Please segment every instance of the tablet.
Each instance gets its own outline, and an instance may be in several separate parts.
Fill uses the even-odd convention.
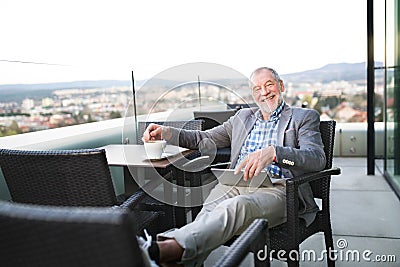
[[[269,171],[264,170],[258,175],[253,177],[253,178],[246,181],[243,178],[243,171],[242,171],[235,175],[234,173],[235,169],[227,169],[211,168],[212,173],[213,173],[221,184],[232,186],[247,187],[257,188],[260,187],[272,187],[273,185],[271,178],[272,176]]]

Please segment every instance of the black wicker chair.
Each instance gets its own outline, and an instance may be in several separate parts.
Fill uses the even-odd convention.
[[[207,130],[217,126],[228,120],[232,116],[236,113],[237,109],[227,109],[229,110],[213,111],[194,111],[193,114],[195,119],[204,121],[203,125],[202,130]],[[230,161],[231,151],[230,147],[225,147],[223,148],[218,148],[216,152],[215,158],[213,164],[226,162]]]
[[[240,109],[245,108],[257,107],[257,104],[255,103],[228,103],[227,106],[228,109],[240,110]]]
[[[266,258],[267,265],[269,265],[269,260],[267,250],[269,240],[268,235],[268,221],[264,219],[255,219],[243,233],[232,243],[227,251],[224,256],[214,265],[220,267],[235,267],[240,265],[240,264],[248,253],[249,252],[254,252],[256,253],[255,257]]]
[[[123,202],[118,202],[113,185],[111,176],[107,162],[105,150],[101,149],[59,150],[40,151],[28,150],[22,150],[0,149],[0,166],[6,181],[11,197],[14,202],[57,206],[77,206],[98,207],[117,206],[121,208],[132,210],[136,216],[137,222],[136,221],[138,231],[148,226],[158,217],[158,213],[150,212],[133,211],[135,207],[145,196],[144,192],[140,190]]]
[[[122,209],[91,207],[58,207],[16,203],[0,201],[0,261],[2,267],[28,266],[33,267],[51,266],[68,267],[72,266],[93,267],[109,266],[144,267],[148,261],[143,255],[136,238],[135,223],[130,213]]]
[[[304,240],[318,232],[323,232],[325,240],[325,247],[327,251],[334,249],[330,216],[330,183],[332,175],[339,175],[341,171],[340,168],[332,167],[333,159],[333,151],[335,135],[335,131],[336,121],[321,121],[320,126],[321,135],[324,146],[324,150],[326,157],[326,165],[324,170],[307,174],[287,180],[286,184],[287,210],[287,222],[277,226],[269,230],[270,244],[270,249],[276,252],[283,250],[286,252],[288,266],[299,266],[299,261],[295,259],[293,260],[288,256],[291,251],[295,251],[299,252],[299,246]],[[305,221],[299,218],[298,205],[299,207],[298,196],[298,192],[299,186],[308,182],[312,189],[314,198],[321,199],[322,205],[321,210],[317,212],[315,220],[307,227]],[[329,257],[327,257],[328,266],[334,266],[335,262]],[[277,258],[276,253],[272,253],[272,257]]]
[[[199,111],[193,111],[194,119],[198,120],[202,120],[204,121],[203,126],[203,130],[211,129],[212,128],[219,125],[228,120],[231,116],[235,115],[236,111],[237,110],[230,109],[228,110],[219,110],[209,111],[205,110]]]
[[[332,167],[333,157],[333,151],[336,121],[321,121],[320,125],[320,129],[326,157],[326,165],[323,171],[308,173],[303,175],[286,181],[286,195],[287,217],[287,222],[269,229],[268,252],[269,257],[262,261],[256,256],[257,250],[254,255],[255,266],[269,266],[269,258],[283,259],[287,259],[288,266],[299,266],[299,262],[293,255],[301,255],[299,252],[299,245],[307,238],[319,232],[323,232],[325,240],[325,247],[328,252],[334,249],[333,244],[332,231],[330,217],[330,200],[329,200],[331,176],[340,174],[340,168]],[[299,218],[299,211],[298,190],[300,185],[305,183],[310,183],[315,198],[321,199],[322,205],[321,209],[317,213],[315,220],[307,227],[305,221]],[[236,256],[232,251],[229,251],[224,262],[230,263],[229,257],[233,257],[237,261]],[[329,257],[327,257],[327,263],[330,267],[335,266],[335,262]],[[228,243],[232,245],[233,239]],[[235,265],[222,265],[225,266],[237,266]]]

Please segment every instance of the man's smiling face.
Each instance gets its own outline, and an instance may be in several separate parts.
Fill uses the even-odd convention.
[[[278,106],[282,103],[283,99],[281,94],[284,90],[284,86],[282,81],[277,81],[271,71],[267,69],[261,69],[252,75],[251,80],[251,86],[252,93],[254,100],[261,110],[265,119],[269,118],[269,116],[272,112],[276,110]]]

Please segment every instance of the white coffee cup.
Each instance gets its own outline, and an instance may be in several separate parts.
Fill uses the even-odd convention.
[[[166,141],[164,140],[155,140],[153,141],[149,141],[144,143],[144,145],[146,153],[148,159],[159,159],[162,157],[162,153],[163,153],[166,146]]]

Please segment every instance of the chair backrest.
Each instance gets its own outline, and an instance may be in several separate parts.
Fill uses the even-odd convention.
[[[137,144],[143,144],[142,136],[145,131],[147,127],[150,123],[153,123],[166,126],[170,126],[175,128],[189,130],[202,130],[203,121],[201,120],[190,120],[186,121],[139,121],[138,124],[138,129]]]
[[[80,266],[89,267],[94,266],[98,267],[103,266],[144,266],[140,248],[138,246],[134,224],[129,214],[122,209],[83,207],[63,207],[43,206],[28,204],[13,203],[0,201],[0,260],[1,266],[28,266],[33,267],[40,266]]]
[[[229,103],[231,104],[227,104],[228,109],[239,110],[243,108],[246,108],[257,107],[257,104],[255,103],[245,103],[247,104],[241,103]]]
[[[236,110],[231,109],[229,110],[208,111],[195,111],[193,112],[195,120],[202,120],[204,121],[203,126],[203,130],[211,129],[212,128],[219,125],[228,120],[231,116],[235,115],[236,111]]]
[[[107,162],[105,150],[94,149],[37,151],[19,150],[0,149],[0,166],[9,189],[11,197],[14,202],[38,204],[43,205],[70,206],[111,206],[117,204],[117,202],[111,176]]]
[[[324,145],[324,150],[326,158],[326,164],[324,169],[328,169],[332,168],[333,156],[333,151],[335,134],[335,130],[336,122],[333,120],[329,121],[320,121],[320,129],[322,141]],[[330,183],[330,177],[326,177],[329,179],[320,179],[315,181],[309,182],[311,187],[315,198],[325,199],[329,199]]]
[[[335,133],[336,121],[332,120],[328,121],[321,121],[320,124],[320,128],[321,136],[324,146],[324,150],[326,157],[326,164],[325,169],[329,169],[332,167],[333,157],[334,141],[335,137]]]

